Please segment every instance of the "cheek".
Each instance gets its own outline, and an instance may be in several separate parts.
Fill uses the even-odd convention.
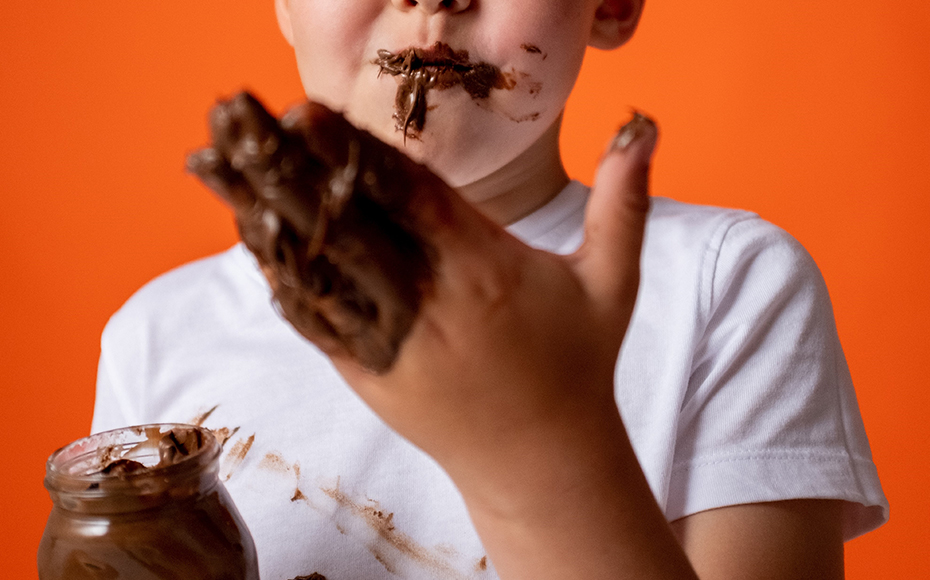
[[[533,92],[526,101],[531,105],[535,101],[559,109],[570,92],[580,70],[586,49],[590,26],[577,7],[572,8],[577,0],[567,4],[550,4],[542,11],[517,11],[514,7],[506,18],[500,18],[498,22],[506,22],[508,26],[497,28],[492,47],[497,54],[504,55],[503,60],[508,63],[505,68],[516,78],[518,88],[522,83],[524,89],[529,87]]]
[[[369,36],[376,12],[369,7],[375,3],[360,0],[352,3],[334,2],[293,2],[291,19],[294,32],[294,51],[301,80],[307,96],[338,110],[344,109],[361,70],[367,63],[365,52],[366,40]]]

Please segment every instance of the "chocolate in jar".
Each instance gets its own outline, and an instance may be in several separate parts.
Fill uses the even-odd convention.
[[[255,548],[250,533],[218,476],[220,445],[209,430],[191,425],[163,424],[132,427],[100,433],[81,439],[53,453],[47,463],[45,484],[54,503],[38,551],[39,580],[178,580],[195,578],[205,580],[259,580]]]

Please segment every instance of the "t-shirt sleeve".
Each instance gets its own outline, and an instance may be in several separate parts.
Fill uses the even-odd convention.
[[[819,270],[803,247],[781,229],[753,216],[731,224],[705,277],[703,306],[707,326],[696,350],[691,375],[680,417],[667,513],[671,519],[722,506],[803,498],[845,499],[844,535],[847,540],[881,525],[888,517],[888,505],[879,483],[846,362],[838,338],[830,300]]]

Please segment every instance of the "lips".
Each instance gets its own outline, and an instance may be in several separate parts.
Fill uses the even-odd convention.
[[[487,99],[492,89],[514,88],[513,82],[508,80],[498,67],[486,62],[471,62],[467,50],[456,51],[444,43],[438,42],[427,48],[411,47],[396,53],[383,49],[378,51],[378,58],[371,63],[379,66],[379,75],[388,74],[397,78],[399,83],[395,99],[395,110],[393,115],[396,130],[403,132],[405,142],[408,136],[417,138],[426,125],[427,93],[434,88],[441,90],[460,86],[475,100]]]
[[[387,50],[378,50],[379,58],[374,62],[382,67],[382,72],[393,74],[395,70],[402,70],[410,73],[425,68],[442,68],[463,71],[474,69],[476,64],[469,61],[469,54],[467,50],[455,51],[445,43],[437,42],[433,46],[426,48],[413,47],[405,49],[397,53],[393,53]]]

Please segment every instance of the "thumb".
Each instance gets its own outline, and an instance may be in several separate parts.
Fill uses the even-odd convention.
[[[631,120],[620,129],[602,158],[598,169],[585,215],[584,243],[575,256],[579,273],[592,297],[611,308],[619,306],[631,312],[639,280],[639,261],[646,220],[650,205],[649,176],[652,156],[658,137],[658,128],[650,118],[636,112]]]

